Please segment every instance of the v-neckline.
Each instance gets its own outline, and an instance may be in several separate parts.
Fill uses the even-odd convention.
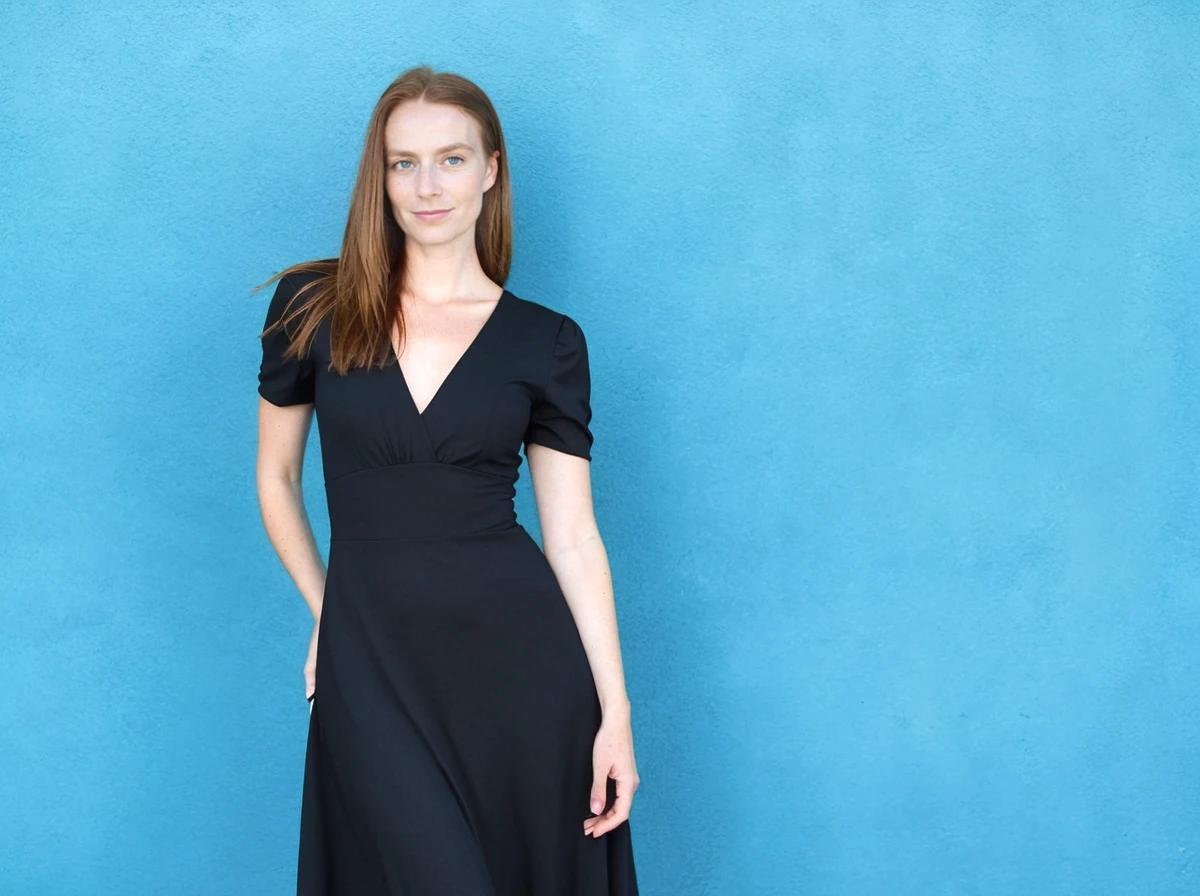
[[[423,409],[418,409],[415,399],[412,394],[397,355],[395,346],[389,333],[389,351],[392,363],[399,378],[401,387],[407,397],[410,406],[419,419],[423,420],[442,394],[451,380],[467,358],[480,342],[497,317],[509,294],[507,289],[503,289],[501,294],[487,318],[447,373],[441,380],[434,393]]]

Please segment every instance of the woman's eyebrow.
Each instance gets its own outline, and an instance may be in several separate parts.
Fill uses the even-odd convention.
[[[456,149],[460,149],[471,150],[471,145],[462,142],[458,142],[435,150],[435,154],[439,154],[445,152]],[[390,150],[387,157],[392,157],[402,155],[416,155],[415,152],[408,150]]]

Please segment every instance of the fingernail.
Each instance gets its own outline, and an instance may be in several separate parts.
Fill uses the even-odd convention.
[[[598,813],[602,809],[599,799],[593,799],[591,802],[591,808],[594,813]]]

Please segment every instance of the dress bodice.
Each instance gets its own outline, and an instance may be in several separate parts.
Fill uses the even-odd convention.
[[[475,508],[473,521],[444,521],[448,525],[500,525],[508,515],[521,462],[520,446],[535,443],[589,459],[592,445],[589,362],[584,332],[575,320],[535,301],[520,298],[506,289],[487,320],[422,412],[418,413],[393,351],[385,368],[357,368],[342,376],[330,370],[330,319],[322,320],[306,358],[283,358],[294,326],[277,328],[263,338],[258,393],[275,405],[313,404],[317,421],[332,527],[339,528],[339,510],[347,500],[370,500],[370,483],[383,481],[368,472],[403,465],[415,465],[388,482],[404,481],[416,499],[422,490],[416,485],[422,477],[459,492],[470,482],[481,497],[475,502],[455,502],[455,507]],[[316,274],[290,274],[279,281],[267,312],[264,329],[279,320],[296,291]],[[399,532],[420,525],[437,526],[437,514],[432,512]],[[385,513],[374,523],[387,530]],[[379,504],[394,511],[396,504],[383,499]],[[437,489],[427,496],[436,504]],[[407,491],[395,496],[402,502]]]

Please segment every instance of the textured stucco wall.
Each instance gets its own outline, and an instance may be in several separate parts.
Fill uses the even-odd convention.
[[[516,182],[517,242],[511,289],[572,314],[586,328],[593,360],[596,504],[615,579],[642,784],[634,809],[636,855],[645,895],[1195,893],[1200,835],[1196,646],[1200,623],[1197,401],[1198,23],[1194,4],[603,4],[418,5],[6,4],[0,11],[0,178],[3,279],[3,651],[0,655],[0,892],[18,894],[273,894],[292,887],[306,712],[301,676],[310,621],[260,528],[254,488],[257,333],[267,298],[248,289],[290,261],[336,253],[365,118],[386,81],[416,62],[463,71],[491,92],[505,124]],[[305,479],[315,525],[326,531],[315,443]]]

